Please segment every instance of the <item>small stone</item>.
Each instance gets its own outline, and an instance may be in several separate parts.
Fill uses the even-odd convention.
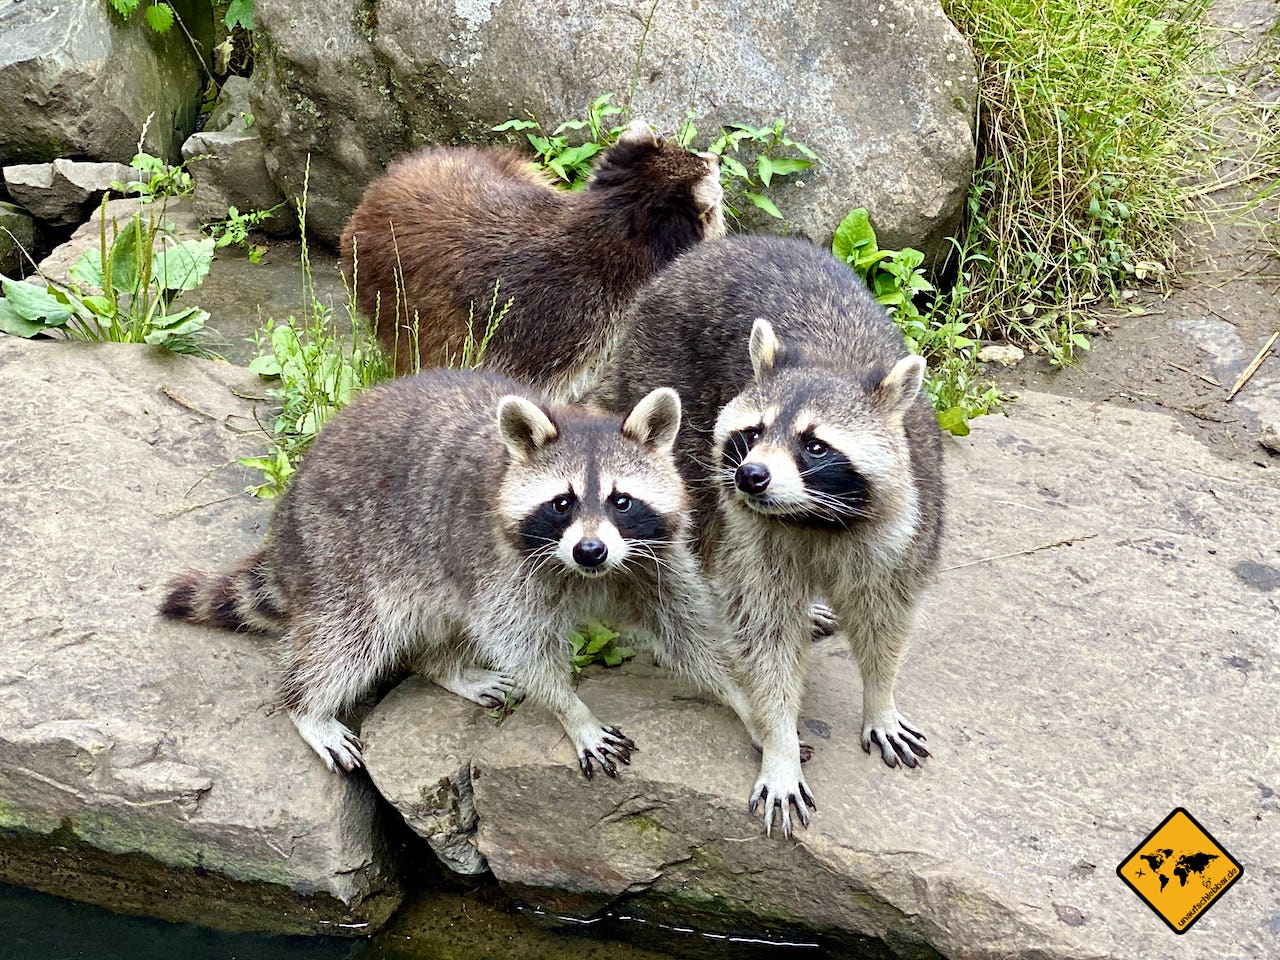
[[[989,344],[980,349],[977,355],[978,361],[986,363],[999,363],[1005,366],[1011,366],[1021,361],[1025,355],[1024,351],[1018,347],[1011,344]]]
[[[1061,921],[1069,926],[1075,927],[1084,925],[1086,921],[1084,914],[1076,907],[1069,905],[1055,903],[1053,906],[1058,917]]]
[[[253,113],[249,97],[250,85],[248,78],[233,75],[225,81],[203,130],[207,132],[226,132],[238,134],[247,132],[253,125]]]
[[[1259,442],[1264,448],[1273,453],[1280,454],[1280,420],[1267,424],[1264,428],[1259,438]]]

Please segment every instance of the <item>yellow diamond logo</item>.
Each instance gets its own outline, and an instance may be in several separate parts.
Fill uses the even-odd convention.
[[[1185,933],[1243,874],[1243,868],[1184,808],[1176,808],[1117,868],[1118,876],[1177,934]]]

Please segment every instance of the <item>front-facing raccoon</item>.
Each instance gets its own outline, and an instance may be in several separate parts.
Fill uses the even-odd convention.
[[[762,799],[767,830],[778,809],[785,832],[791,834],[791,804],[807,826],[814,801],[802,774],[795,733],[812,630],[811,605],[820,596],[830,603],[861,667],[863,690],[862,746],[877,747],[888,766],[915,766],[928,755],[920,730],[898,712],[893,693],[900,655],[912,629],[918,598],[938,555],[943,505],[940,435],[929,403],[921,390],[924,362],[908,353],[901,335],[855,274],[824,251],[799,241],[754,237],[706,243],[683,257],[638,293],[623,336],[594,399],[621,409],[658,383],[676,387],[684,403],[686,425],[678,451],[681,470],[694,493],[696,534],[715,590],[724,598],[734,637],[736,663],[763,738],[762,768],[750,801],[753,811]]]
[[[369,186],[341,237],[344,268],[355,284],[360,310],[375,322],[379,342],[394,356],[399,374],[446,364],[463,354],[469,331],[473,342],[483,340],[491,315],[502,317],[482,356],[484,367],[569,398],[610,346],[617,322],[633,292],[664,265],[701,240],[725,235],[718,158],[657,139],[644,121],[636,120],[600,158],[584,190],[559,190],[522,155],[505,148],[427,148],[399,160]]]
[[[553,712],[573,742],[583,773],[590,777],[595,763],[612,777],[635,746],[617,728],[598,721],[572,689],[567,635],[584,620],[603,619],[648,629],[666,665],[747,712],[726,664],[706,583],[687,543],[687,498],[671,452],[681,418],[679,398],[668,388],[649,392],[623,418],[556,405],[513,381],[477,372],[433,371],[374,388],[359,398],[323,429],[275,511],[265,545],[227,573],[181,575],[171,584],[161,609],[168,616],[226,628],[284,633],[281,699],[301,735],[331,769],[361,765],[360,741],[338,718],[401,662],[461,697],[492,708],[518,690]]]

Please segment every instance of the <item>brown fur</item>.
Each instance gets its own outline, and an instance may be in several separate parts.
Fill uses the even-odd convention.
[[[485,355],[483,366],[558,393],[565,393],[576,375],[607,349],[622,310],[637,287],[696,241],[723,231],[718,202],[706,210],[704,187],[695,201],[694,187],[716,175],[716,162],[645,135],[626,137],[604,153],[589,185],[574,193],[553,187],[524,156],[503,148],[428,148],[397,161],[369,188],[341,238],[344,269],[356,285],[360,310],[376,324],[379,342],[394,356],[398,373],[448,365],[460,357],[470,321],[477,340],[484,331],[499,282],[496,310],[513,301]]]

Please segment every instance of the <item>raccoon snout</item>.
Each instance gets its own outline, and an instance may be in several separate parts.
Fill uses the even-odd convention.
[[[752,495],[758,495],[764,492],[770,484],[771,476],[769,469],[764,464],[754,463],[744,463],[738,467],[735,473],[735,483],[739,490]]]
[[[582,539],[573,547],[572,554],[576,562],[585,568],[595,568],[604,563],[608,556],[608,549],[605,543],[598,539]]]

